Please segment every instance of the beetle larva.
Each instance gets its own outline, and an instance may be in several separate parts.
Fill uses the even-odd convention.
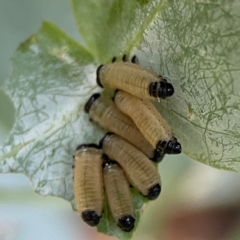
[[[108,88],[113,89],[120,89],[130,93],[135,96],[140,98],[153,100],[157,98],[164,99],[173,95],[174,91],[172,84],[168,83],[167,80],[158,75],[154,72],[150,70],[133,63],[129,62],[115,62],[113,63],[104,65],[100,65],[97,70],[97,82],[100,87]]]
[[[100,141],[100,145],[102,148],[104,153],[110,158],[116,160],[120,164],[124,171],[130,183],[137,189],[146,197],[151,200],[155,199],[159,196],[161,189],[161,183],[159,174],[157,170],[151,161],[149,161],[147,157],[140,151],[125,140],[120,137],[116,134],[108,133]]]
[[[154,149],[148,141],[144,137],[135,125],[131,118],[124,114],[117,108],[115,104],[110,98],[102,96],[95,92],[89,99],[85,105],[84,109],[90,116],[90,118],[99,123],[99,125],[111,132],[113,132],[117,134],[131,143],[146,155],[153,161],[158,162],[162,160],[165,154],[161,151]]]
[[[133,204],[128,182],[122,169],[116,162],[112,161],[108,161],[103,164],[104,185],[108,200],[109,205],[113,216],[117,224],[123,231],[130,232],[134,227],[135,220]]]
[[[78,146],[75,155],[74,178],[74,192],[77,209],[82,218],[87,224],[91,226],[95,226],[99,223],[101,216],[103,208],[103,190],[102,167],[102,155],[101,151],[97,145],[93,144],[85,144]]]
[[[162,117],[151,102],[152,101],[140,99],[126,92],[122,91],[117,91],[115,94],[115,98],[114,100],[118,108],[132,119],[138,128],[151,145],[155,148],[168,154],[177,154],[181,153],[181,146],[175,137],[169,125]]]

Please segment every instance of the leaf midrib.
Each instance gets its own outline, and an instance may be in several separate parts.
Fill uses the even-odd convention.
[[[156,18],[156,16],[159,12],[162,7],[162,10],[164,5],[165,5],[166,0],[162,0],[164,1],[160,1],[155,8],[154,12],[153,10],[152,12],[146,20],[144,24],[143,23],[139,31],[136,35],[134,39],[131,41],[126,50],[128,53],[132,51],[132,50],[143,38],[144,33],[146,30],[150,25]]]

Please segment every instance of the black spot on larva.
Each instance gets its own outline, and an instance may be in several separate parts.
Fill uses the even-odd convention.
[[[100,65],[97,69],[96,73],[97,77],[96,80],[98,85],[103,88],[103,85],[101,84],[100,77],[100,71],[103,66],[104,65]]]
[[[84,111],[87,113],[89,113],[90,109],[91,109],[92,105],[101,95],[102,94],[96,93],[94,94],[89,98],[84,107]]]
[[[132,63],[136,63],[137,59],[136,55],[134,55],[131,60]]]
[[[125,53],[122,58],[122,61],[125,62],[127,61],[127,58]]]

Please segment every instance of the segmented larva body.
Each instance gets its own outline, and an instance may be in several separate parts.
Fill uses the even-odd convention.
[[[158,162],[162,160],[164,156],[164,152],[154,149],[152,146],[144,137],[141,132],[140,132],[131,118],[124,114],[117,108],[115,104],[110,98],[102,96],[99,94],[93,94],[89,99],[85,105],[85,111],[89,114],[91,119],[98,123],[101,126],[109,131],[117,134],[131,143],[151,159],[154,161]]]
[[[116,163],[109,162],[104,164],[103,174],[104,178],[104,185],[108,200],[109,205],[113,216],[117,224],[123,231],[130,232],[134,228],[134,224],[135,220],[133,204],[128,182],[123,171],[119,165]]]
[[[172,154],[177,154],[181,153],[181,147],[180,143],[178,143],[176,138],[175,138],[170,126],[168,124],[163,118],[150,101],[146,100],[140,99],[126,92],[122,91],[117,91],[115,95],[115,99],[114,100],[117,106],[120,110],[131,118],[144,136],[153,147],[165,153]]]
[[[100,142],[100,146],[102,146],[103,152],[110,158],[116,160],[120,164],[124,171],[130,183],[137,189],[146,197],[149,199],[153,199],[157,198],[160,193],[161,189],[161,183],[159,174],[157,170],[151,161],[149,161],[147,157],[140,151],[125,140],[115,134],[109,133],[102,138]]]
[[[172,96],[174,92],[173,86],[164,79],[149,69],[147,69],[136,64],[129,62],[115,62],[113,63],[99,66],[97,70],[97,81],[98,85],[105,88],[116,89],[120,89],[130,93],[135,96],[140,98],[153,100],[157,98],[164,98]]]
[[[82,218],[88,225],[92,226],[96,226],[99,222],[102,214],[103,206],[103,193],[102,158],[102,154],[100,150],[101,149],[97,149],[97,145],[91,144],[87,145],[80,145],[77,149],[75,155],[74,178],[74,188],[75,200],[77,207],[77,209]]]

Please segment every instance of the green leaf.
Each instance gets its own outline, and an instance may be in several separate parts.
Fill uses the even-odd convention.
[[[105,62],[111,59],[112,57],[122,55],[123,53],[127,53],[141,41],[145,30],[148,28],[149,24],[154,18],[157,12],[161,11],[165,1],[129,0],[117,0],[113,1],[99,0],[92,0],[88,1],[80,0],[72,0],[72,6],[78,28],[85,43],[88,49],[91,49],[92,53],[99,62]]]
[[[9,96],[1,89],[0,90],[0,131],[0,146],[4,143],[7,137],[8,136],[9,136],[11,130],[12,130],[15,120],[15,110],[12,102]]]
[[[88,48],[92,49],[95,57],[104,61],[116,55],[131,52],[137,54],[141,65],[151,68],[167,78],[172,82],[176,90],[174,96],[157,105],[160,112],[170,123],[178,139],[182,144],[184,153],[192,158],[217,168],[240,172],[239,148],[240,142],[240,100],[239,96],[240,84],[240,5],[238,0],[229,1],[223,0],[196,1],[188,0],[179,1],[173,0],[144,2],[135,0],[115,1],[111,3],[103,0],[99,1],[92,0],[84,3],[80,0],[72,0],[76,21]]]
[[[77,145],[86,141],[92,142],[96,142],[103,132],[98,128],[89,123],[88,116],[83,113],[83,106],[86,100],[92,92],[97,90],[95,82],[95,70],[94,61],[91,54],[70,38],[53,24],[45,22],[42,26],[38,33],[22,43],[15,53],[12,59],[13,70],[11,78],[7,81],[4,87],[6,92],[12,99],[17,112],[16,122],[13,130],[8,140],[0,150],[0,172],[14,172],[26,174],[32,182],[34,189],[39,193],[43,195],[53,195],[62,197],[69,200],[73,200],[72,181],[72,171],[71,167],[73,163],[72,155],[74,154]]]
[[[132,238],[140,220],[140,215],[142,211],[144,204],[149,201],[141,195],[135,190],[137,189],[131,189],[132,196],[133,206],[135,210],[135,221],[136,219],[135,225],[135,229],[129,233],[124,232],[117,227],[114,219],[111,213],[106,197],[105,198],[105,202],[103,215],[100,223],[98,226],[98,231],[105,233],[109,235],[117,236],[119,239],[123,240],[127,240]]]

